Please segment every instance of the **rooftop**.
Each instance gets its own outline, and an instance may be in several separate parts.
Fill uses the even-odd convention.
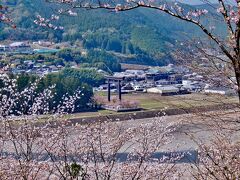
[[[12,47],[25,46],[27,44],[23,42],[14,42],[12,43],[8,46]]]

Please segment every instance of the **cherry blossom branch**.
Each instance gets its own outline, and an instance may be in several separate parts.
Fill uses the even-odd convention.
[[[8,7],[1,4],[0,5],[0,24],[1,22],[10,26],[15,29],[16,27],[16,26],[13,21],[9,16],[9,14],[10,12]]]
[[[219,10],[223,16],[228,28],[230,36],[231,34],[231,37],[234,33],[233,26],[232,28],[231,20],[228,14],[228,11],[224,2],[222,1],[224,0],[218,0],[220,5],[221,5],[221,9],[220,7]]]

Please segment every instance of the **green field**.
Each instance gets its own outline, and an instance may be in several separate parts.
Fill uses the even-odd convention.
[[[146,110],[156,110],[166,108],[186,108],[202,106],[209,105],[225,104],[232,103],[238,103],[238,98],[236,97],[232,97],[216,95],[209,95],[198,93],[189,94],[185,95],[165,96],[161,96],[158,94],[136,93],[132,93],[134,94],[123,94],[122,97],[123,100],[130,100],[139,102],[140,107]],[[107,110],[100,110],[96,112],[87,112],[75,114],[72,116],[77,117],[84,117],[99,116],[104,115],[117,114],[117,112],[115,112]],[[107,99],[107,95],[106,92],[99,92],[95,95],[102,96]],[[112,98],[117,98],[117,94],[113,93],[112,94]]]

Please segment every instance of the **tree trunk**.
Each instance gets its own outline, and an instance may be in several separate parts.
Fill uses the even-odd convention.
[[[240,103],[240,73],[238,72],[239,73],[235,72],[237,83],[237,90],[239,101],[239,105]]]
[[[233,60],[233,65],[235,73],[237,84],[237,90],[239,102],[240,105],[240,62],[239,64],[240,60],[240,56],[238,54],[238,58],[234,61]]]

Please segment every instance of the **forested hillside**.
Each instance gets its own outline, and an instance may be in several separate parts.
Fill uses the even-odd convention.
[[[120,12],[122,13],[108,12],[105,10],[96,10],[88,11],[82,9],[78,11],[78,17],[70,17],[64,16],[56,23],[64,27],[64,30],[56,30],[56,31],[39,27],[33,23],[34,20],[38,14],[47,17],[51,16],[57,8],[53,5],[47,4],[42,0],[15,0],[16,3],[12,0],[10,5],[14,10],[13,16],[18,28],[15,30],[5,26],[1,25],[0,34],[0,40],[12,39],[13,40],[29,40],[48,39],[57,42],[61,41],[80,42],[85,49],[91,49],[95,48],[102,49],[109,52],[113,52],[119,55],[123,61],[135,62],[137,59],[142,58],[141,64],[159,65],[168,63],[173,61],[171,54],[173,48],[181,48],[177,42],[182,41],[186,38],[185,34],[190,34],[190,36],[203,36],[198,29],[191,25],[175,19],[156,11],[143,9],[139,9],[129,12]],[[209,26],[217,24],[214,22],[208,22],[206,19],[206,22]],[[219,32],[224,31],[223,28],[218,28]]]

